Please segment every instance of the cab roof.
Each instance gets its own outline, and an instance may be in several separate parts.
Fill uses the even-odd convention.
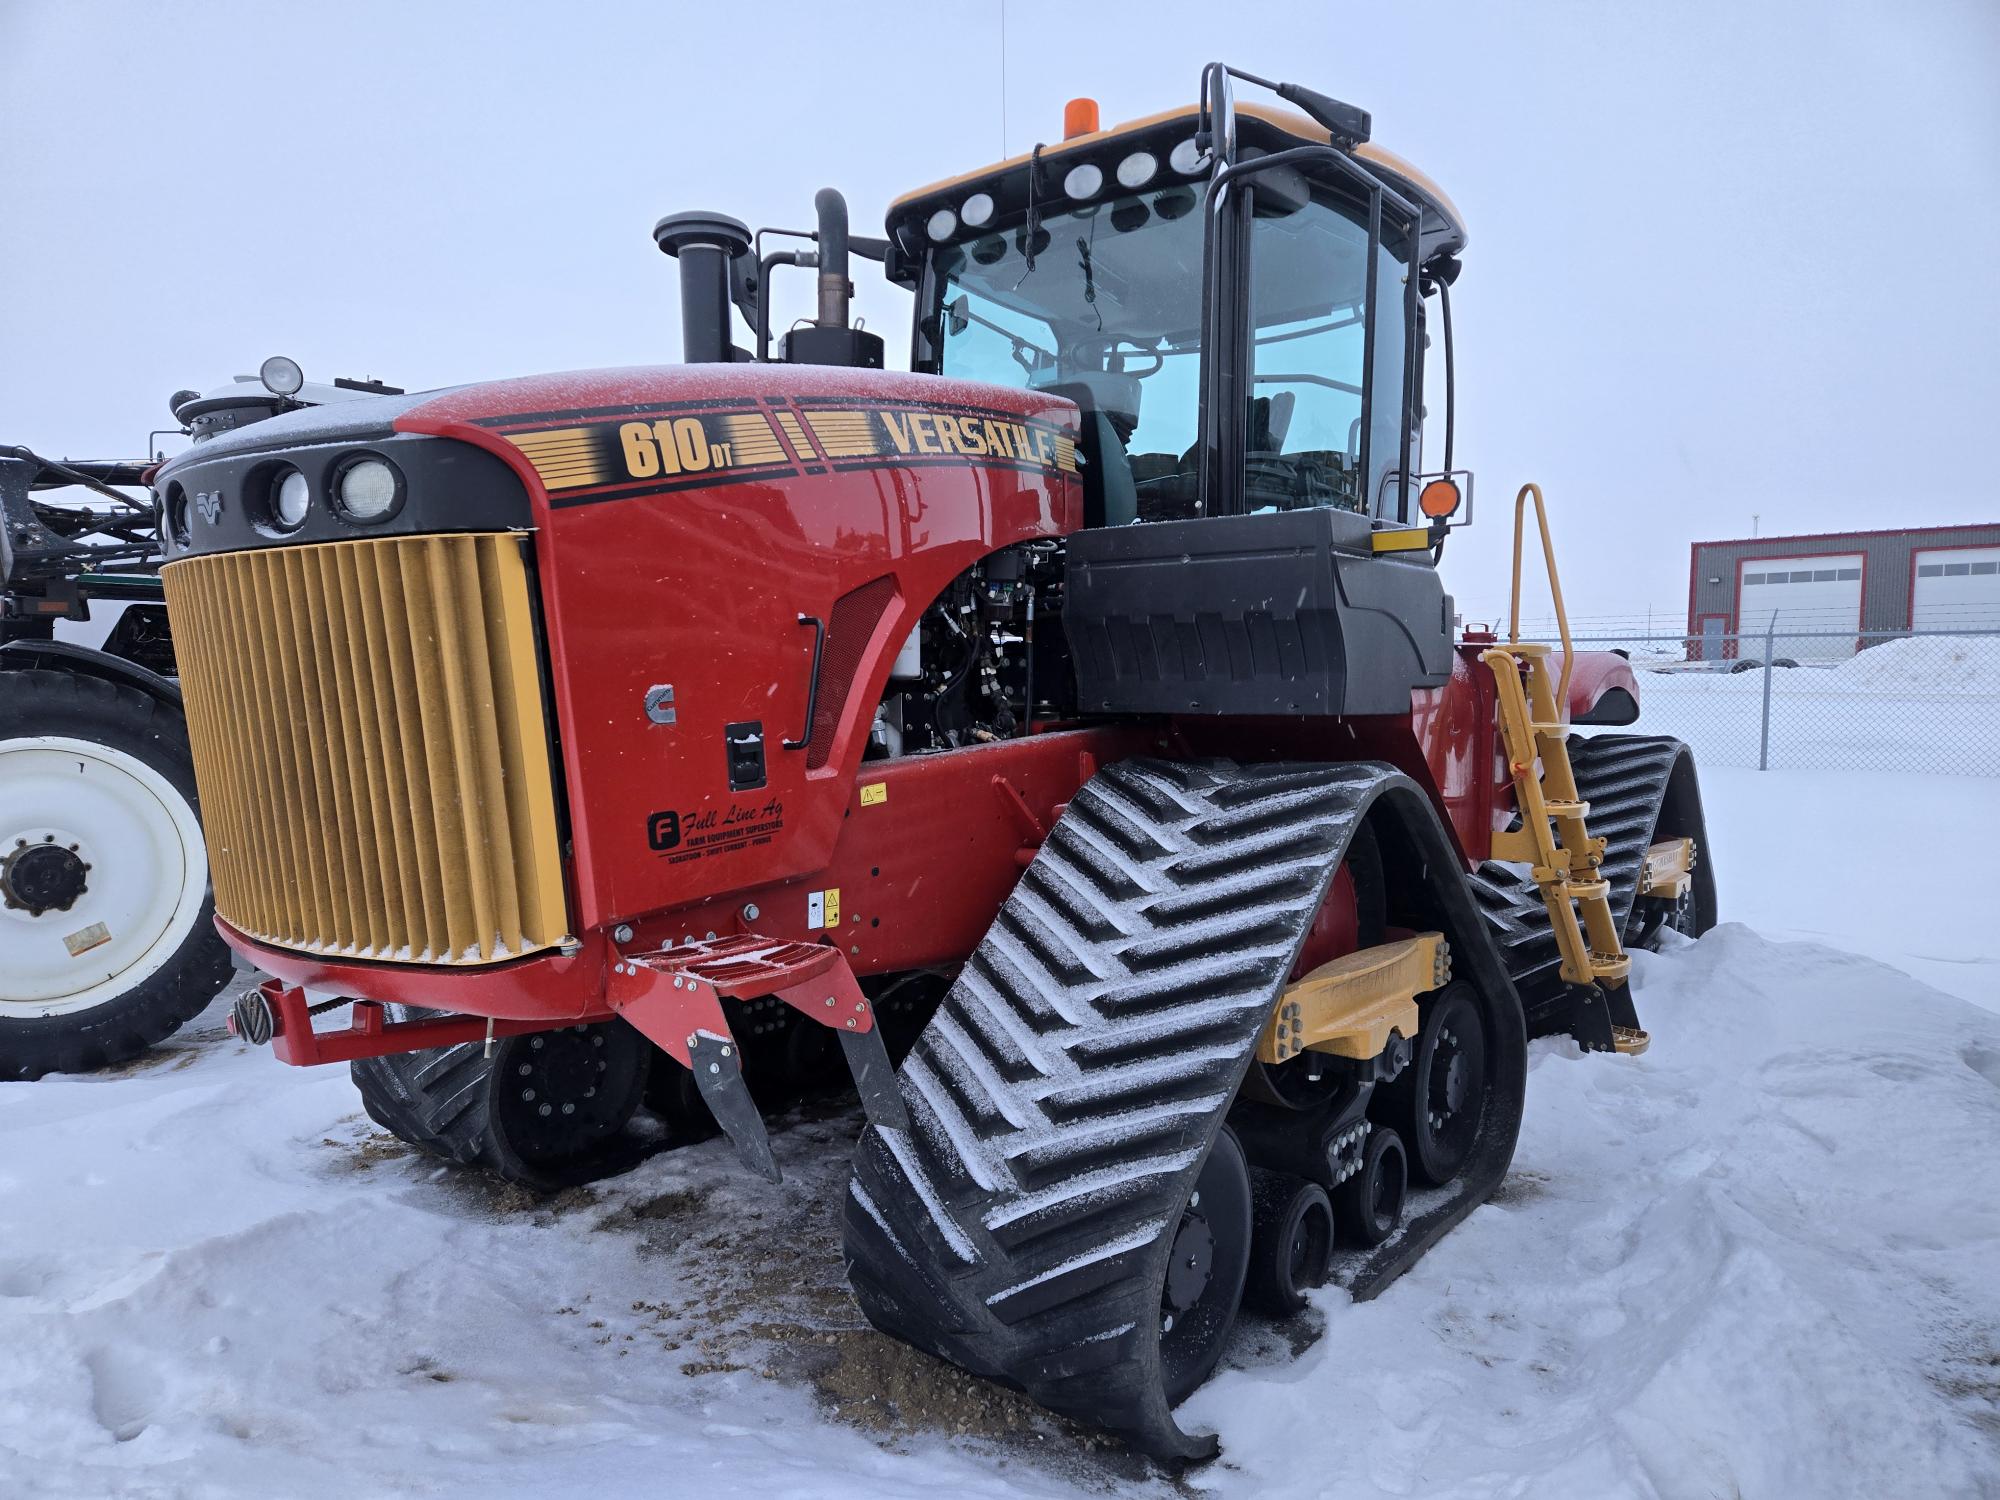
[[[1351,154],[1384,179],[1399,192],[1419,203],[1423,211],[1422,237],[1427,257],[1463,251],[1469,238],[1461,213],[1436,183],[1404,159],[1369,141],[1352,148]],[[1182,120],[1192,129],[1199,112],[1197,105],[1187,105],[1121,123],[1039,148],[1044,162],[1055,163],[1068,154],[1088,152],[1112,142]],[[957,189],[1013,171],[1029,163],[1033,153],[1023,153],[975,170],[957,175],[902,194],[891,203],[887,216],[892,228],[912,207]],[[1305,144],[1331,144],[1331,132],[1299,112],[1254,101],[1235,104],[1238,121],[1252,120]]]

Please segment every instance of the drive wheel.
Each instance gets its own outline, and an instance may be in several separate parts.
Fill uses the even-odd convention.
[[[1403,1134],[1409,1148],[1411,1174],[1423,1182],[1441,1186],[1456,1176],[1470,1157],[1478,1135],[1488,1090],[1485,1023],[1472,988],[1459,980],[1422,1002],[1422,1023],[1411,1063],[1380,1095],[1387,1106],[1381,1117]]]
[[[1173,1229],[1159,1296],[1159,1368],[1167,1406],[1176,1406],[1208,1379],[1220,1357],[1237,1314],[1249,1265],[1253,1216],[1249,1168],[1234,1132],[1225,1126],[1218,1135]]]
[[[483,1167],[508,1181],[542,1189],[562,1187],[623,1168],[629,1155],[616,1149],[646,1089],[650,1046],[634,1028],[617,1021],[510,1037],[498,1041],[488,1059],[483,1041],[359,1060],[350,1067],[369,1117],[411,1146],[457,1164]],[[411,1008],[392,1007],[400,1019],[428,1014]]]
[[[0,1081],[98,1067],[132,1058],[176,1031],[226,986],[233,972],[229,952],[216,932],[185,725],[171,708],[135,689],[75,673],[0,669]]]

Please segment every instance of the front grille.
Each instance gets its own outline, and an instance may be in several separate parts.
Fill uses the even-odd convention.
[[[328,954],[421,963],[479,964],[555,946],[567,933],[551,768],[523,538],[497,533],[374,539],[218,553],[171,563],[162,572],[184,695],[219,914],[241,931],[275,945]]]

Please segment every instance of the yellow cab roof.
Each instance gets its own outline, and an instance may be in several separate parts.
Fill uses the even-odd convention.
[[[1464,220],[1453,202],[1433,180],[1398,156],[1369,141],[1353,148],[1352,155],[1390,181],[1390,185],[1414,197],[1427,211],[1442,220],[1451,250],[1463,249],[1467,236]],[[1193,124],[1199,107],[1187,104],[1041,147],[1042,158],[1048,161],[1182,118]],[[1255,119],[1305,143],[1326,144],[1332,140],[1329,132],[1303,114],[1257,102],[1243,102],[1234,106],[1237,117]],[[893,220],[909,204],[1028,164],[1032,153],[1023,153],[1006,160],[935,182],[898,196],[889,207],[888,217]]]

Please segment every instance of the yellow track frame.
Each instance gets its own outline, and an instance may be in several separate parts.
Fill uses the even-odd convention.
[[[1521,828],[1493,835],[1494,858],[1528,863],[1550,915],[1561,958],[1561,977],[1572,985],[1624,986],[1631,968],[1609,900],[1610,888],[1600,873],[1606,843],[1587,831],[1588,804],[1580,798],[1568,752],[1568,693],[1574,654],[1542,493],[1532,482],[1521,487],[1516,500],[1509,639],[1481,654],[1497,684],[1499,727],[1521,819]],[[1526,506],[1532,498],[1562,647],[1561,672],[1551,666],[1552,647],[1520,640],[1521,579]],[[1643,1030],[1613,1027],[1615,1050],[1633,1054],[1644,1050],[1649,1039]]]
[[[1442,987],[1450,978],[1450,947],[1441,933],[1427,932],[1402,940],[1362,949],[1320,966],[1286,988],[1258,1046],[1256,1057],[1267,1064],[1282,1063],[1309,1049],[1363,1062],[1381,1055],[1394,1033],[1414,1042],[1420,1026],[1416,996]]]

